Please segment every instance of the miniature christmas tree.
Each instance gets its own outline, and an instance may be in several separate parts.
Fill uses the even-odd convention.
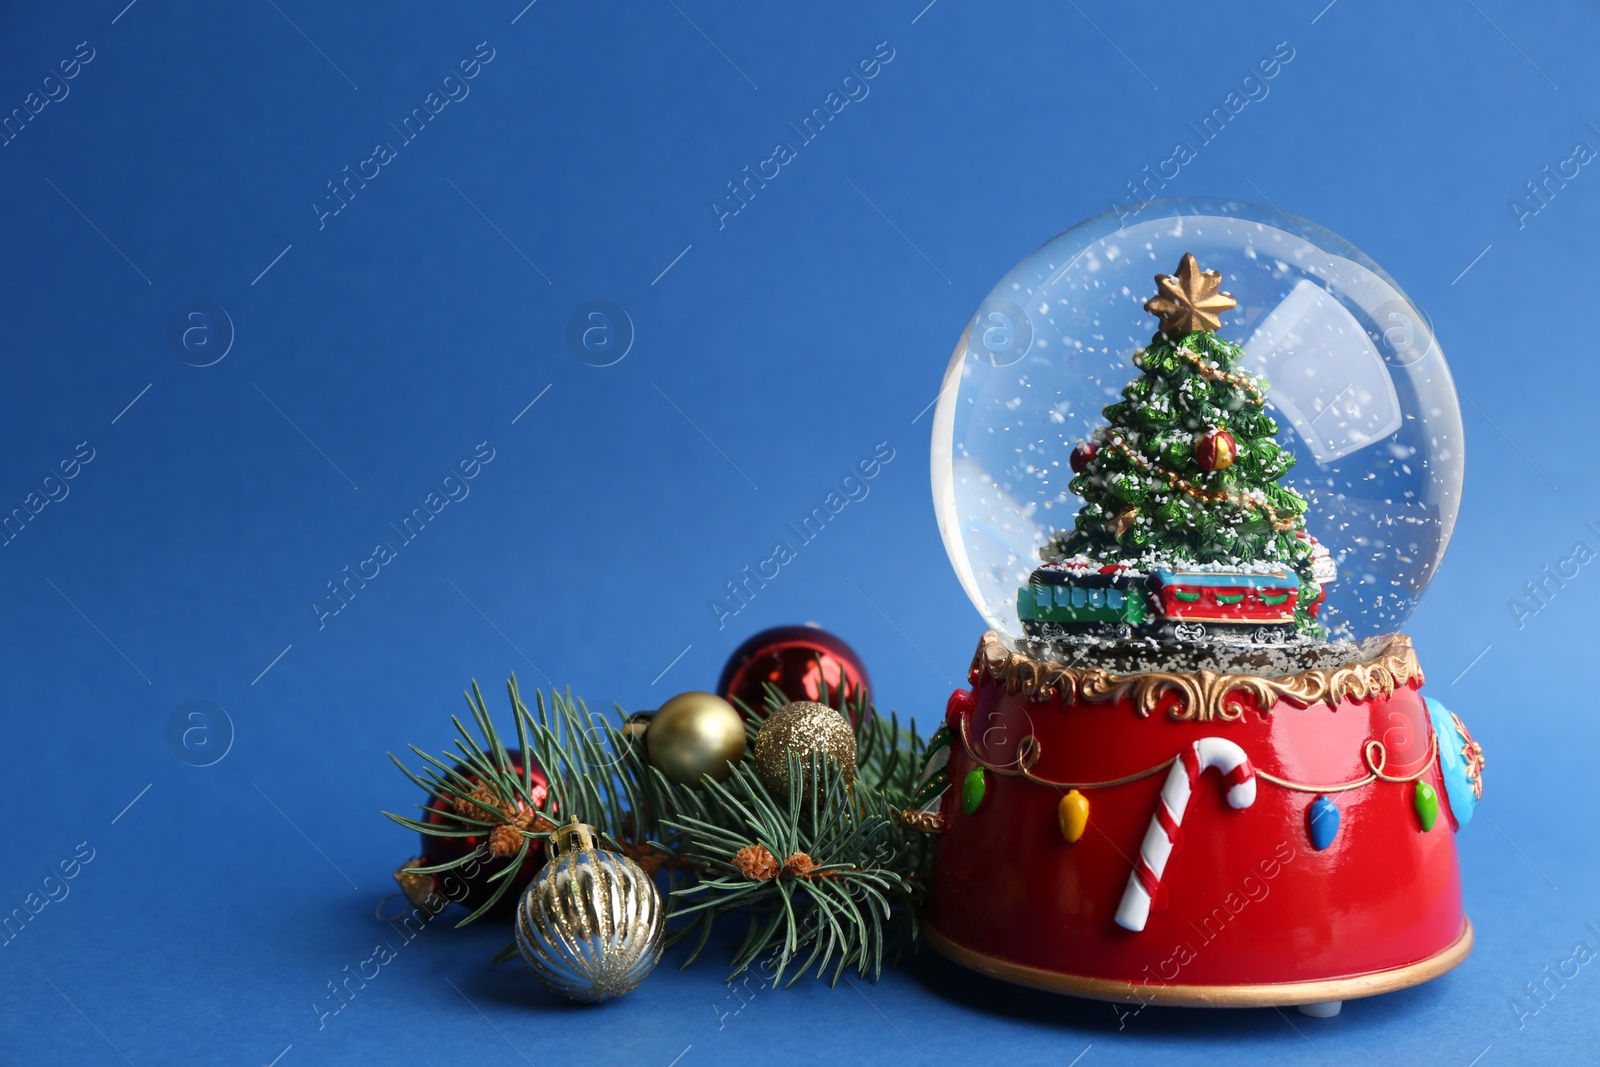
[[[1086,501],[1077,514],[1074,530],[1058,532],[1041,553],[1046,562],[1068,559],[1137,564],[1144,568],[1215,564],[1247,568],[1253,564],[1280,565],[1294,572],[1302,584],[1294,623],[1304,633],[1318,632],[1310,610],[1328,573],[1314,564],[1314,542],[1305,531],[1306,500],[1277,482],[1294,466],[1294,457],[1275,440],[1278,424],[1265,412],[1266,381],[1239,369],[1244,349],[1216,335],[1221,313],[1235,306],[1216,271],[1201,271],[1193,254],[1185,254],[1176,275],[1157,275],[1160,292],[1144,308],[1160,318],[1160,331],[1132,360],[1143,373],[1123,390],[1123,400],[1102,410],[1109,423],[1072,454],[1072,490]]]

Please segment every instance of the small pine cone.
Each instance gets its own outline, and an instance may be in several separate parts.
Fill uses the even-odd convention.
[[[466,798],[456,798],[455,806],[458,813],[468,817],[482,819],[486,817],[509,818],[511,814],[508,807],[488,785],[481,785]]]
[[[523,839],[522,834],[516,829],[508,824],[494,827],[489,836],[489,847],[491,854],[497,857],[506,857],[515,855],[520,849]]]
[[[771,852],[762,845],[754,844],[741,849],[734,855],[734,864],[741,874],[753,881],[770,881],[779,875],[779,867],[776,859]]]
[[[789,856],[783,863],[782,874],[795,878],[805,878],[809,876],[816,865],[809,855],[802,852],[798,852]]]

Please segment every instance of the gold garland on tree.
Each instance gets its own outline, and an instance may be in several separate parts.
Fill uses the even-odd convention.
[[[1299,526],[1299,513],[1281,512],[1263,501],[1247,495],[1227,490],[1209,490],[1189,482],[1177,474],[1152,464],[1132,449],[1116,431],[1109,431],[1105,442],[1143,471],[1163,480],[1171,487],[1195,499],[1210,503],[1225,502],[1241,509],[1262,512],[1275,532],[1286,532]],[[1119,539],[1133,523],[1138,510],[1130,504],[1109,524]]]
[[[1200,376],[1210,381],[1221,381],[1235,386],[1245,392],[1249,401],[1253,403],[1265,403],[1264,395],[1256,385],[1252,376],[1225,371],[1185,348],[1176,348],[1173,353],[1179,358],[1192,365]]]

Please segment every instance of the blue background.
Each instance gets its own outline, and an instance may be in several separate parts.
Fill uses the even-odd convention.
[[[1600,965],[1525,999],[1582,942],[1600,950],[1592,803],[1599,727],[1590,711],[1597,568],[1587,565],[1520,621],[1509,603],[1583,544],[1600,550],[1592,433],[1597,372],[1588,348],[1600,178],[1586,167],[1520,221],[1508,202],[1582,143],[1600,149],[1593,8],[1483,0],[1404,6],[1357,0],[1138,9],[1103,3],[712,4],[706,0],[329,6],[274,0],[215,5],[114,1],[7,12],[0,24],[0,112],[10,113],[84,40],[94,57],[1,151],[0,512],[19,506],[85,440],[95,456],[0,553],[7,805],[0,913],[19,906],[82,841],[94,858],[0,953],[0,1060],[9,1063],[318,1063],[448,1058],[478,1063],[811,1061],[834,1053],[894,1063],[1211,1061],[1234,1054],[1303,1064],[1384,1058],[1466,1064],[1593,1056]],[[931,720],[963,673],[982,625],[947,567],[928,496],[928,406],[965,319],[1007,268],[1052,234],[1108,207],[1283,40],[1295,57],[1165,191],[1268,201],[1339,231],[1382,263],[1430,314],[1460,385],[1470,453],[1465,502],[1450,555],[1410,628],[1437,696],[1464,715],[1488,751],[1487,799],[1461,843],[1466,898],[1480,941],[1466,966],[1429,986],[1347,1006],[1340,1019],[1148,1009],[1119,1030],[1113,1009],[992,984],[930,957],[871,983],[731,993],[718,954],[597,1011],[550,1001],[516,966],[486,967],[505,930],[430,928],[322,1026],[312,1005],[392,933],[371,916],[414,839],[379,815],[416,800],[384,753],[445,744],[463,685],[477,677],[500,709],[506,674],[635,709],[713,682],[727,653],[761,626],[813,619],[852,641],[870,663],[880,703]],[[896,456],[829,527],[722,629],[709,603],[882,440]],[[885,40],[894,57],[827,129],[721,227],[710,205]],[[485,440],[495,456],[415,541],[322,625],[310,605]],[[335,216],[311,208],[482,42],[494,58]],[[621,363],[589,366],[566,343],[573,310],[598,299],[623,307],[637,336]],[[172,715],[192,700],[215,702],[210,749],[169,738]],[[169,320],[202,298],[215,304],[186,349],[169,341]]]

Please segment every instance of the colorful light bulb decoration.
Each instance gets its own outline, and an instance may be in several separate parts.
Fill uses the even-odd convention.
[[[1204,1006],[1293,1005],[1322,1018],[1345,1001],[1428,981],[1466,960],[1474,935],[1463,910],[1454,833],[1468,822],[1482,792],[1483,751],[1458,717],[1420,693],[1424,675],[1402,627],[1436,571],[1455,524],[1462,483],[1462,425],[1455,391],[1432,325],[1385,272],[1350,243],[1311,222],[1235,201],[1168,200],[1094,218],[1044,244],[1005,276],[980,305],[950,360],[934,416],[932,482],[941,533],[958,580],[988,625],[967,674],[972,687],[952,695],[917,796],[916,827],[938,833],[926,928],[933,945],[962,965],[1018,983],[1101,1000]],[[1407,886],[1407,907],[1393,904],[1395,883]]]
[[[1075,844],[1081,839],[1088,824],[1089,812],[1089,802],[1077,789],[1072,789],[1062,796],[1058,806],[1058,825],[1064,839],[1070,844]]]
[[[1323,851],[1332,845],[1337,835],[1341,820],[1341,816],[1337,805],[1326,796],[1318,796],[1307,810],[1308,834],[1313,849]]]

